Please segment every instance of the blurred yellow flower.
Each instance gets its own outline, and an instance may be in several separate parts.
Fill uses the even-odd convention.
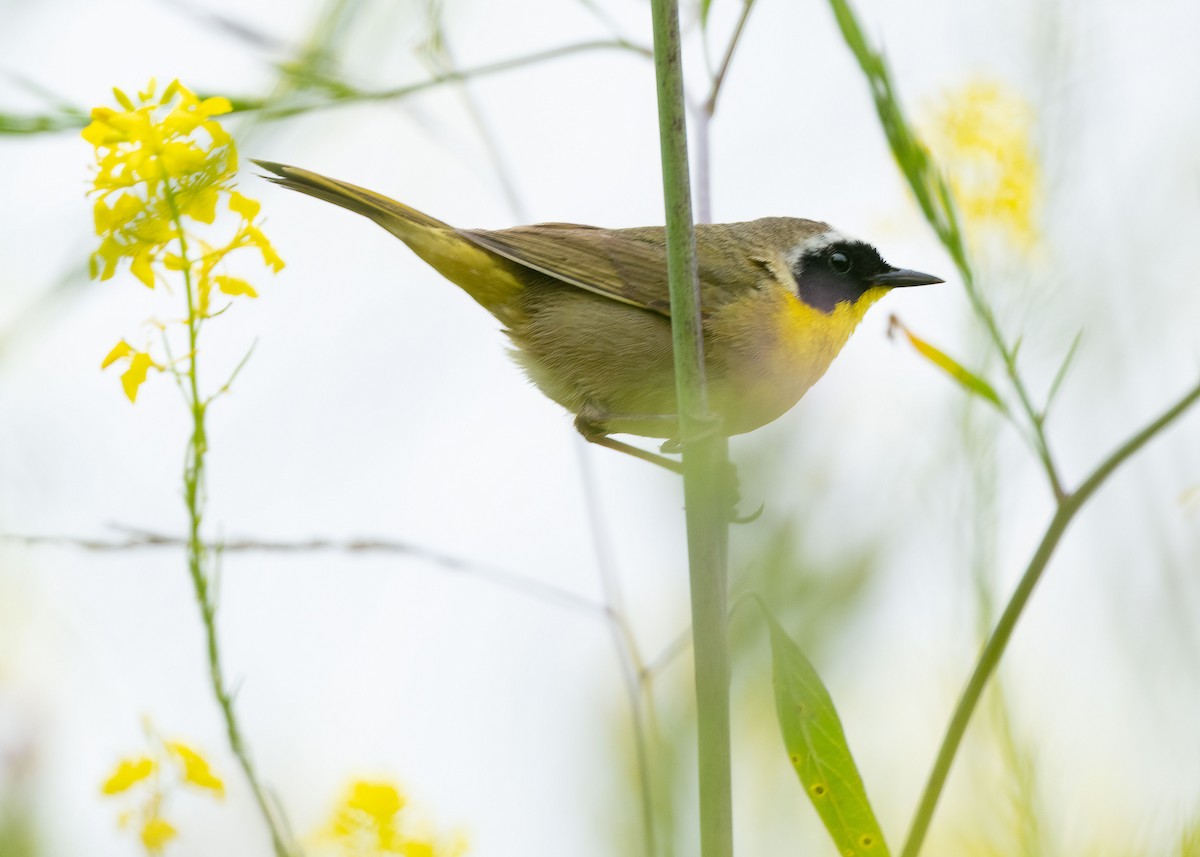
[[[184,774],[184,781],[200,788],[209,790],[219,797],[224,797],[224,782],[212,773],[208,761],[199,753],[187,745],[180,742],[167,742],[165,746],[183,764]]]
[[[112,795],[124,792],[138,782],[150,776],[154,770],[154,761],[146,756],[137,758],[121,760],[112,774],[106,779],[101,788],[103,794]]]
[[[360,810],[379,824],[390,822],[406,803],[395,786],[387,783],[374,783],[363,781],[353,783],[350,796],[346,802],[347,807],[352,810]]]
[[[1011,89],[993,81],[975,80],[947,94],[926,125],[924,136],[936,158],[944,168],[966,224],[969,237],[977,241],[985,230],[997,233],[1017,249],[1027,252],[1036,246],[1038,235],[1037,213],[1041,192],[1041,178],[1032,138],[1033,114],[1027,102]]]
[[[168,842],[177,836],[177,831],[171,824],[159,817],[154,817],[147,820],[142,826],[140,833],[140,837],[147,852],[151,854],[159,854]]]
[[[121,376],[122,386],[127,396],[131,402],[135,402],[139,388],[145,381],[149,369],[153,368],[159,371],[163,371],[164,367],[155,362],[148,352],[137,351],[124,340],[121,340],[108,354],[101,363],[101,369],[105,368],[120,360],[128,360],[129,364],[125,372]]]
[[[351,784],[345,796],[337,806],[323,836],[328,852],[347,857],[384,857],[389,854],[405,857],[458,857],[466,852],[466,847],[461,837],[444,838],[433,835],[426,824],[417,816],[400,789],[391,783],[360,780]]]
[[[135,828],[147,855],[159,855],[178,835],[177,829],[162,816],[162,808],[170,792],[186,785],[193,785],[221,798],[224,793],[224,782],[212,771],[207,759],[190,745],[177,741],[162,741],[147,722],[146,730],[151,743],[151,754],[121,760],[101,788],[102,793],[109,796],[124,795],[125,808],[118,815],[119,826]]]

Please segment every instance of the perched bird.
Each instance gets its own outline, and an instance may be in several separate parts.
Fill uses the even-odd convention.
[[[660,227],[609,229],[566,223],[548,223],[497,230],[458,229],[375,192],[292,166],[255,160],[276,183],[362,214],[399,238],[443,276],[460,287],[501,322],[515,347],[514,357],[541,391],[576,416],[576,427],[589,440],[674,468],[674,462],[608,437],[620,433],[677,440],[678,430],[664,228]],[[709,402],[726,435],[746,433],[783,415],[823,375],[871,305],[892,288],[944,282],[937,277],[888,265],[873,246],[844,236],[824,222],[791,218],[765,218],[747,222],[696,226],[696,242]]]

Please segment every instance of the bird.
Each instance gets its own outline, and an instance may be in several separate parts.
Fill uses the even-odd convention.
[[[395,236],[446,279],[458,286],[500,322],[513,347],[513,355],[537,389],[575,416],[575,427],[587,440],[678,471],[678,462],[611,437],[617,433],[665,440],[660,451],[678,451],[680,427],[677,410],[664,227],[607,228],[569,223],[543,223],[495,230],[459,229],[377,192],[287,164],[255,160],[274,183],[364,215]],[[821,378],[872,305],[893,288],[943,283],[939,277],[889,265],[871,244],[844,235],[825,222],[791,217],[768,217],[745,222],[695,225],[695,244],[709,406],[723,435],[748,433],[784,415]]]

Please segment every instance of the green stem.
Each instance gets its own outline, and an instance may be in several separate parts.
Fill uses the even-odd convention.
[[[622,38],[612,38],[570,44],[468,69],[449,72],[412,84],[381,90],[362,90],[339,80],[304,72],[293,75],[309,86],[323,89],[331,96],[330,100],[273,108],[279,97],[230,97],[234,113],[257,111],[265,119],[271,120],[287,118],[319,110],[365,102],[399,99],[444,85],[504,72],[576,54],[600,50],[618,50],[649,57],[647,48]],[[0,112],[0,135],[52,133],[83,128],[91,120],[86,112],[74,110],[57,114],[39,115],[22,115]]]
[[[1014,351],[1008,346],[994,314],[977,287],[972,270],[966,259],[965,250],[961,247],[953,248],[943,239],[954,256],[963,280],[964,286],[976,314],[983,322],[993,343],[1001,355],[1007,375],[1033,431],[1033,447],[1042,465],[1056,500],[1061,502],[1065,498],[1066,492],[1044,430],[1044,421],[1033,405],[1025,383],[1019,372]],[[957,224],[955,209],[950,208],[951,215]],[[956,227],[954,235],[959,234]]]
[[[713,117],[716,111],[717,101],[745,27],[754,4],[755,0],[744,0],[742,10],[725,52],[719,68],[713,77],[709,94],[704,104],[703,108],[708,117]]]
[[[314,77],[306,81],[310,86],[324,88],[334,100],[310,104],[301,104],[288,107],[271,108],[266,100],[256,99],[233,100],[234,112],[262,110],[267,119],[286,118],[315,110],[364,102],[400,99],[443,85],[464,82],[472,79],[509,71],[576,54],[600,50],[622,50],[645,56],[647,49],[623,39],[615,38],[575,43],[467,69],[449,71],[416,83],[380,90],[362,90],[340,81],[322,77]]]
[[[677,0],[651,0],[666,222],[666,235],[677,402],[683,453],[683,473],[687,523],[697,703],[701,840],[701,857],[731,857],[733,850],[731,793],[731,758],[729,696],[730,674],[727,595],[728,532],[728,487],[721,480],[730,470],[727,440],[708,406],[688,162],[687,137]]]
[[[1197,385],[1167,411],[1123,444],[1101,463],[1075,492],[1064,494],[1036,551],[984,648],[956,707],[913,820],[901,857],[918,857],[935,809],[970,720],[986,686],[1005,651],[1015,627],[1046,567],[1068,526],[1084,505],[1117,468],[1200,399],[1200,385]]]
[[[291,852],[251,761],[233,708],[233,697],[224,678],[215,622],[217,607],[207,571],[208,549],[200,533],[205,503],[203,492],[207,448],[206,419],[207,404],[199,392],[197,343],[203,320],[197,310],[197,296],[193,285],[186,237],[181,215],[171,190],[167,185],[165,195],[178,236],[188,313],[187,320],[189,351],[186,378],[188,399],[192,420],[192,430],[187,449],[184,472],[185,501],[189,518],[188,544],[186,549],[188,568],[206,636],[206,649],[211,687],[222,713],[230,746],[250,785],[259,809],[269,828],[276,857],[290,857]]]

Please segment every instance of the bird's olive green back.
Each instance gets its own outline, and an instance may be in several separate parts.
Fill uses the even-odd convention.
[[[563,282],[622,302],[669,316],[669,295],[664,228],[660,227],[609,229],[574,224],[547,223],[495,231],[458,229],[458,233],[481,248]],[[749,222],[697,225],[696,233],[702,313],[708,316],[739,296],[786,272],[785,254],[807,238],[830,229],[826,223],[791,218],[766,218]]]

